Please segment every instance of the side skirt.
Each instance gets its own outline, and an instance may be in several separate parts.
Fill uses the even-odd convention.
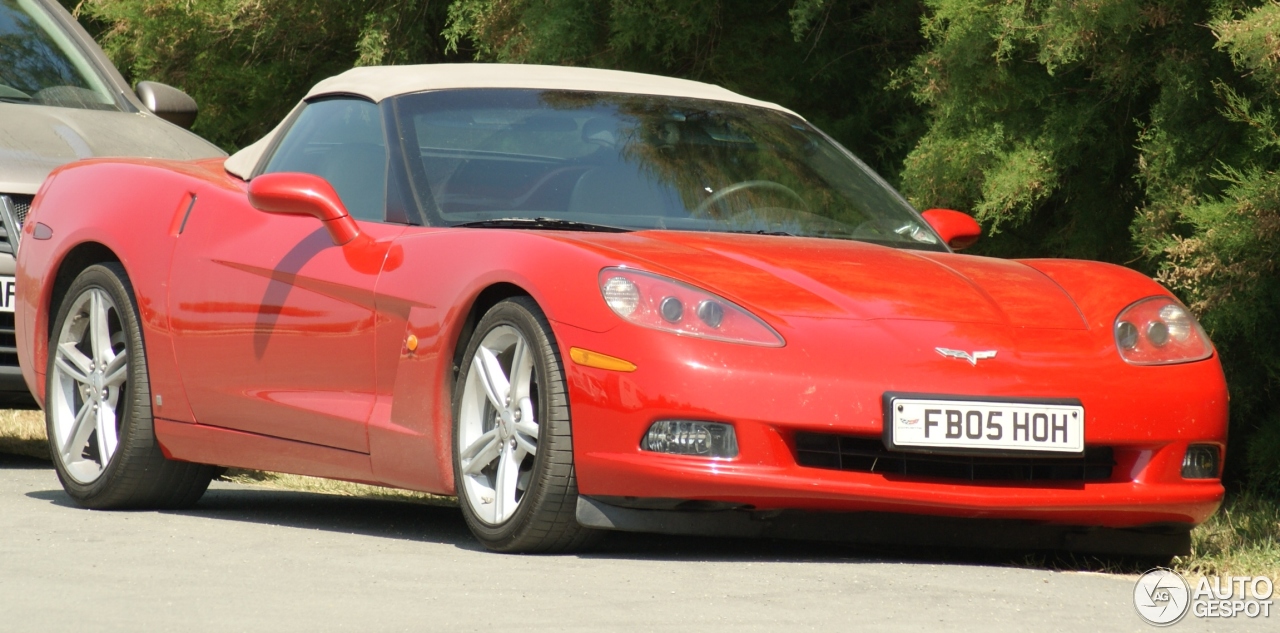
[[[177,422],[156,418],[154,422],[156,436],[166,457],[177,460],[222,466],[244,468],[370,483],[374,483],[369,455],[350,451],[205,425]]]

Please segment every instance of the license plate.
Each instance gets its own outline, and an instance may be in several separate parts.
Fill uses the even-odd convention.
[[[15,295],[15,278],[10,276],[0,276],[0,312],[14,312]]]
[[[1084,449],[1084,409],[1077,401],[1021,401],[889,396],[885,397],[888,405],[884,438],[889,448],[943,453],[1042,452],[1082,454]]]

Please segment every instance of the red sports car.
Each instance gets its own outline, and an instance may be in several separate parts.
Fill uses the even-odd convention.
[[[1228,392],[1216,353],[1196,320],[1164,287],[1126,268],[1084,261],[991,259],[954,253],[979,237],[977,222],[957,211],[917,211],[859,160],[795,113],[706,84],[630,73],[536,66],[437,65],[355,69],[318,84],[273,132],[225,161],[91,160],[62,167],[46,181],[27,220],[18,260],[17,332],[24,377],[44,406],[57,471],[70,497],[90,508],[177,507],[195,503],[220,465],[290,472],[456,495],[467,523],[484,546],[501,551],[561,551],[579,546],[603,529],[776,535],[816,517],[819,526],[887,532],[906,540],[930,516],[951,526],[1054,527],[1063,547],[1103,533],[1102,547],[1175,553],[1220,503]]]

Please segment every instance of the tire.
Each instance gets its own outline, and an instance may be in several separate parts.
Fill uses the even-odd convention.
[[[599,532],[580,526],[575,517],[578,496],[573,459],[570,409],[561,361],[553,332],[538,305],[525,296],[499,302],[480,319],[467,345],[453,391],[453,467],[459,504],[471,533],[489,550],[517,553],[548,553],[578,550],[593,540]]]
[[[64,489],[79,506],[95,509],[120,509],[133,508],[172,509],[193,506],[207,489],[215,469],[209,466],[165,459],[154,433],[146,355],[135,298],[125,269],[115,262],[90,266],[78,275],[63,298],[51,332],[46,377],[46,424],[53,463]]]

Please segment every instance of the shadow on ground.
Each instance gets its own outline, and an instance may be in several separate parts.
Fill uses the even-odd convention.
[[[52,464],[47,460],[24,455],[19,455],[0,452],[0,470],[48,470],[52,472]]]
[[[969,548],[909,547],[854,543],[678,536],[609,532],[590,549],[573,555],[586,558],[735,562],[826,562],[834,564],[856,562],[898,562],[1001,566],[1122,572],[1139,571],[1140,564],[1125,561],[1075,557],[1043,552],[1017,552]],[[389,499],[353,497],[255,487],[218,482],[212,487],[194,508],[171,513],[216,520],[278,526],[384,538],[445,544],[477,552],[483,549],[469,532],[458,508]],[[0,454],[0,470],[52,470],[49,462],[26,457]],[[29,492],[26,496],[69,508],[77,508],[60,488]]]

